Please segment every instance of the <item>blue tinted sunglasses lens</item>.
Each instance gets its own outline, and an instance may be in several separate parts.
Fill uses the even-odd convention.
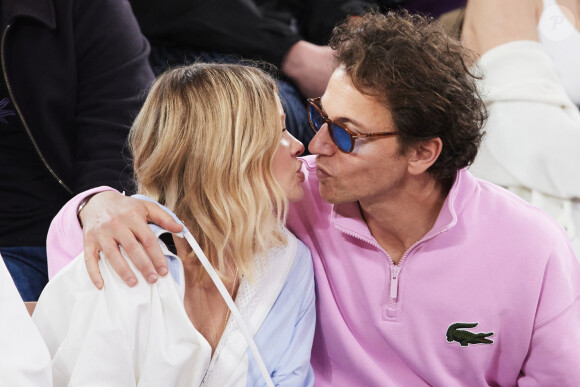
[[[351,137],[347,131],[343,128],[337,124],[331,123],[329,127],[331,136],[338,148],[342,151],[349,153],[352,149],[352,141]]]
[[[316,132],[318,132],[324,123],[324,122],[323,118],[318,110],[312,106],[309,106],[309,116],[311,124],[313,128]]]

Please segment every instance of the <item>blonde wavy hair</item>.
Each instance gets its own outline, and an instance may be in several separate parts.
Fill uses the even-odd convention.
[[[286,243],[283,230],[287,209],[286,194],[273,176],[271,166],[274,154],[281,139],[282,129],[277,104],[277,87],[273,79],[261,70],[250,66],[222,64],[195,64],[170,70],[158,77],[131,129],[129,141],[134,159],[134,169],[139,193],[146,195],[166,206],[185,222],[212,264],[223,277],[226,272],[226,259],[232,259],[242,274],[253,279],[254,257],[262,255],[269,249]]]

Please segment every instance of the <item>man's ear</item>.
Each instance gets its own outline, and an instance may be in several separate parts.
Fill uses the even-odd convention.
[[[411,150],[410,156],[408,160],[408,169],[410,174],[415,175],[419,175],[423,173],[436,162],[442,150],[442,140],[438,137],[432,139],[426,140],[414,145]]]

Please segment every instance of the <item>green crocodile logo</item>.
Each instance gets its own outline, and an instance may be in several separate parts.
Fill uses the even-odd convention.
[[[493,336],[494,332],[484,333],[474,333],[464,330],[460,330],[460,328],[472,328],[476,327],[479,323],[455,323],[450,325],[447,331],[446,336],[448,342],[456,341],[462,346],[467,346],[470,344],[491,344],[494,342],[486,337]]]

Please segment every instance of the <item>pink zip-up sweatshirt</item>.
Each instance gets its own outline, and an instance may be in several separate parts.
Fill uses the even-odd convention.
[[[580,386],[580,266],[562,229],[545,214],[503,189],[473,177],[468,171],[460,171],[432,230],[411,248],[396,267],[371,235],[356,203],[331,205],[319,196],[314,157],[306,157],[303,164],[305,196],[302,202],[290,206],[289,227],[310,248],[314,264],[317,294],[317,323],[312,356],[316,386],[482,386],[486,385],[555,386]],[[82,251],[82,231],[76,220],[76,209],[84,197],[108,188],[100,187],[75,196],[59,213],[52,222],[47,241],[50,277]]]
[[[407,251],[397,266],[373,237],[362,217],[357,203],[331,205],[319,196],[314,157],[306,157],[302,169],[306,177],[304,201],[290,206],[289,228],[310,248],[314,263],[317,294],[317,323],[312,356],[316,386],[488,386],[580,386],[580,266],[562,229],[545,214],[502,188],[475,178],[465,170],[459,172],[433,228]]]

